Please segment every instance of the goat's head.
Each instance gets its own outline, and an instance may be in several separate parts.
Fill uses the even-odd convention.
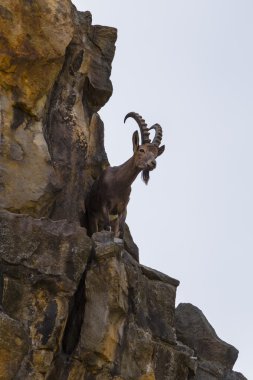
[[[147,125],[144,119],[138,114],[134,112],[130,112],[125,116],[124,123],[128,117],[132,117],[137,122],[140,129],[141,135],[141,145],[139,142],[139,135],[138,131],[135,131],[132,138],[133,142],[133,146],[135,166],[142,170],[142,175],[143,181],[147,184],[149,180],[149,172],[156,168],[156,158],[162,154],[165,150],[165,146],[160,146],[162,139],[162,129],[159,124],[155,124],[149,128],[147,128]],[[151,128],[155,130],[155,135],[152,143],[149,137],[150,132]]]

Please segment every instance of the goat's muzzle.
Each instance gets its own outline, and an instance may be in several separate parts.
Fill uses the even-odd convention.
[[[156,167],[156,160],[152,159],[154,160],[149,160],[147,163],[147,169],[150,171],[155,169]]]

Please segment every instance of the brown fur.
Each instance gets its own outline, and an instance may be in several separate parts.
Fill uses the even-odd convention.
[[[165,148],[164,146],[159,147],[151,143],[139,145],[139,138],[138,133],[136,130],[133,135],[133,145],[134,155],[127,161],[119,166],[106,168],[98,179],[94,182],[89,195],[86,200],[86,212],[88,219],[88,233],[90,236],[95,232],[102,230],[113,230],[115,237],[123,238],[123,233],[129,199],[131,191],[131,185],[142,170],[143,181],[147,184],[149,179],[149,172],[156,167],[156,157],[162,154]]]

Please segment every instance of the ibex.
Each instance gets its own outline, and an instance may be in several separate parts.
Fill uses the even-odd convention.
[[[148,128],[143,118],[138,113],[130,112],[125,116],[124,123],[128,117],[132,117],[138,124],[141,134],[141,145],[139,145],[139,136],[138,131],[134,132],[132,137],[133,145],[133,156],[120,166],[108,167],[104,170],[99,178],[94,182],[89,195],[86,201],[86,214],[88,218],[88,233],[90,236],[95,232],[102,230],[113,230],[115,238],[123,238],[124,227],[127,211],[127,206],[129,199],[132,184],[142,170],[142,178],[146,185],[149,180],[149,172],[156,168],[156,158],[164,152],[165,146],[160,146],[162,138],[162,129],[160,125],[156,124]],[[155,135],[152,143],[149,137],[150,130],[155,129]]]

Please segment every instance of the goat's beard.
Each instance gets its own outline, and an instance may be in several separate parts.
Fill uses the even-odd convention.
[[[144,169],[142,172],[142,178],[145,184],[147,185],[150,177],[149,176],[149,171],[148,169]]]

